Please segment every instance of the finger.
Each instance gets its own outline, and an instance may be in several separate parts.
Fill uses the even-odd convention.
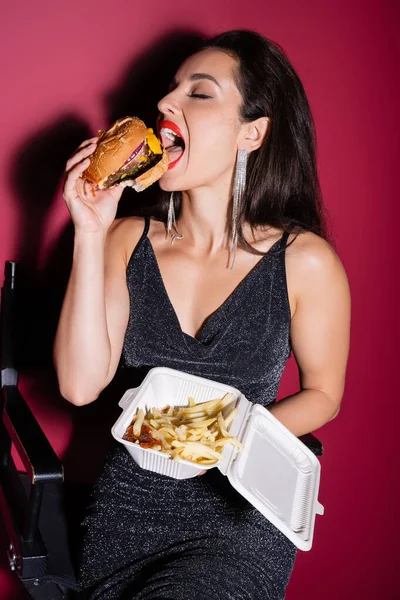
[[[85,180],[80,177],[79,177],[76,182],[76,189],[75,187],[78,196],[81,200],[85,201],[86,197],[85,192]]]
[[[198,476],[204,475],[207,471],[208,470],[204,470],[200,472],[199,471]]]
[[[86,158],[80,162],[76,165],[70,169],[65,180],[64,188],[63,193],[64,191],[64,198],[65,198],[74,193],[77,183],[85,169],[89,166],[90,162],[90,158]]]
[[[86,146],[93,143],[97,143],[98,139],[98,136],[95,136],[91,138],[83,141],[78,147],[76,151],[77,151]]]
[[[71,156],[67,164],[70,168],[71,165],[76,164],[76,162],[75,158],[80,155],[81,151],[87,148],[90,148],[92,153],[93,152],[97,145],[98,141],[99,138],[97,136],[84,141],[83,141],[73,154]]]
[[[72,154],[69,160],[73,160],[76,155],[82,150],[89,147],[94,149],[97,145],[99,137],[94,137],[87,140],[84,140]]]
[[[91,143],[86,146],[79,151],[78,151],[67,161],[66,166],[66,172],[70,171],[77,164],[89,156],[93,153],[96,147],[96,143]]]
[[[84,193],[86,197],[93,197],[93,184],[86,180],[87,179],[80,178],[83,183],[83,187]]]
[[[96,196],[95,192],[93,190],[93,185],[85,179],[83,177],[79,177],[76,183],[76,189],[81,200],[86,203],[91,203]]]
[[[87,200],[93,201],[95,197],[96,198],[98,190],[95,185],[91,182],[81,177],[78,181],[82,181],[83,183],[84,198]]]

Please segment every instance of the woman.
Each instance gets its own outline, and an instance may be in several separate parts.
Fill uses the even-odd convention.
[[[85,141],[68,163],[64,195],[76,228],[73,265],[56,336],[54,353],[61,394],[77,406],[94,401],[115,375],[121,356],[132,386],[153,366],[167,366],[237,386],[250,401],[265,405],[296,437],[319,428],[338,414],[343,392],[349,341],[349,289],[341,262],[324,238],[315,161],[312,119],[303,87],[283,52],[272,42],[253,32],[241,31],[219,35],[181,65],[167,95],[159,102],[158,128],[170,153],[171,167],[161,178],[160,187],[170,194],[164,222],[134,218],[114,220],[122,188],[100,191],[94,199],[81,177],[97,139]],[[81,581],[89,598],[188,599],[282,599],[294,564],[296,547],[232,488],[216,468],[196,478],[179,481],[140,469],[122,447],[116,444],[110,451],[85,522],[85,541],[82,554]],[[302,389],[297,393],[274,404],[281,375],[291,349],[298,364]],[[183,142],[175,139],[166,129],[178,132]]]

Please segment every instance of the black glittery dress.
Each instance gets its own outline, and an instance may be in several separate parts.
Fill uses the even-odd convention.
[[[115,442],[108,454],[103,472],[95,487],[91,504],[84,522],[84,542],[81,560],[80,582],[90,599],[187,600],[284,600],[286,587],[294,565],[296,548],[284,535],[232,488],[227,479],[215,468],[203,475],[185,480],[177,480],[139,468],[122,445]],[[197,339],[184,333],[165,289],[152,246],[147,234],[149,225],[147,220],[143,234],[131,257],[127,270],[127,282],[130,298],[130,316],[124,343],[122,365],[132,376],[131,388],[137,385],[151,367],[165,366],[222,382],[240,389],[248,400],[266,406],[274,401],[285,364],[290,354],[290,310],[286,284],[285,261],[286,233],[257,264],[222,305],[206,322]]]

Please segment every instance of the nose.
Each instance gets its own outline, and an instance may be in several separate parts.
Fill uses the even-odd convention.
[[[172,91],[166,95],[158,102],[157,107],[159,112],[164,115],[176,115],[179,111],[179,107],[177,103],[176,97]]]

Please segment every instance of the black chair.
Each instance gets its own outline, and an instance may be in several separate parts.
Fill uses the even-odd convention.
[[[32,597],[43,599],[79,598],[76,588],[76,579],[70,554],[71,540],[71,531],[65,508],[68,499],[87,497],[87,490],[65,488],[63,481],[64,476],[62,465],[18,388],[18,374],[16,356],[16,342],[18,338],[17,291],[16,286],[17,266],[15,262],[7,261],[5,267],[5,278],[1,293],[1,411],[0,432],[0,502],[1,512],[8,538],[8,561],[10,569],[23,583]],[[27,472],[18,474],[11,454],[13,444]]]
[[[0,506],[9,541],[7,554],[10,568],[25,586],[32,597],[43,600],[72,599],[81,598],[77,588],[73,561],[74,553],[71,536],[77,524],[72,522],[70,516],[80,514],[82,502],[88,499],[91,486],[83,484],[67,485],[63,482],[63,466],[54,451],[18,388],[18,373],[16,355],[17,326],[18,321],[16,297],[17,263],[8,260],[5,265],[5,278],[1,293],[1,411],[0,432]],[[318,457],[323,453],[322,445],[314,435],[308,434],[300,438]],[[13,443],[26,469],[26,473],[18,473],[11,454]],[[75,502],[78,510],[72,510]]]

